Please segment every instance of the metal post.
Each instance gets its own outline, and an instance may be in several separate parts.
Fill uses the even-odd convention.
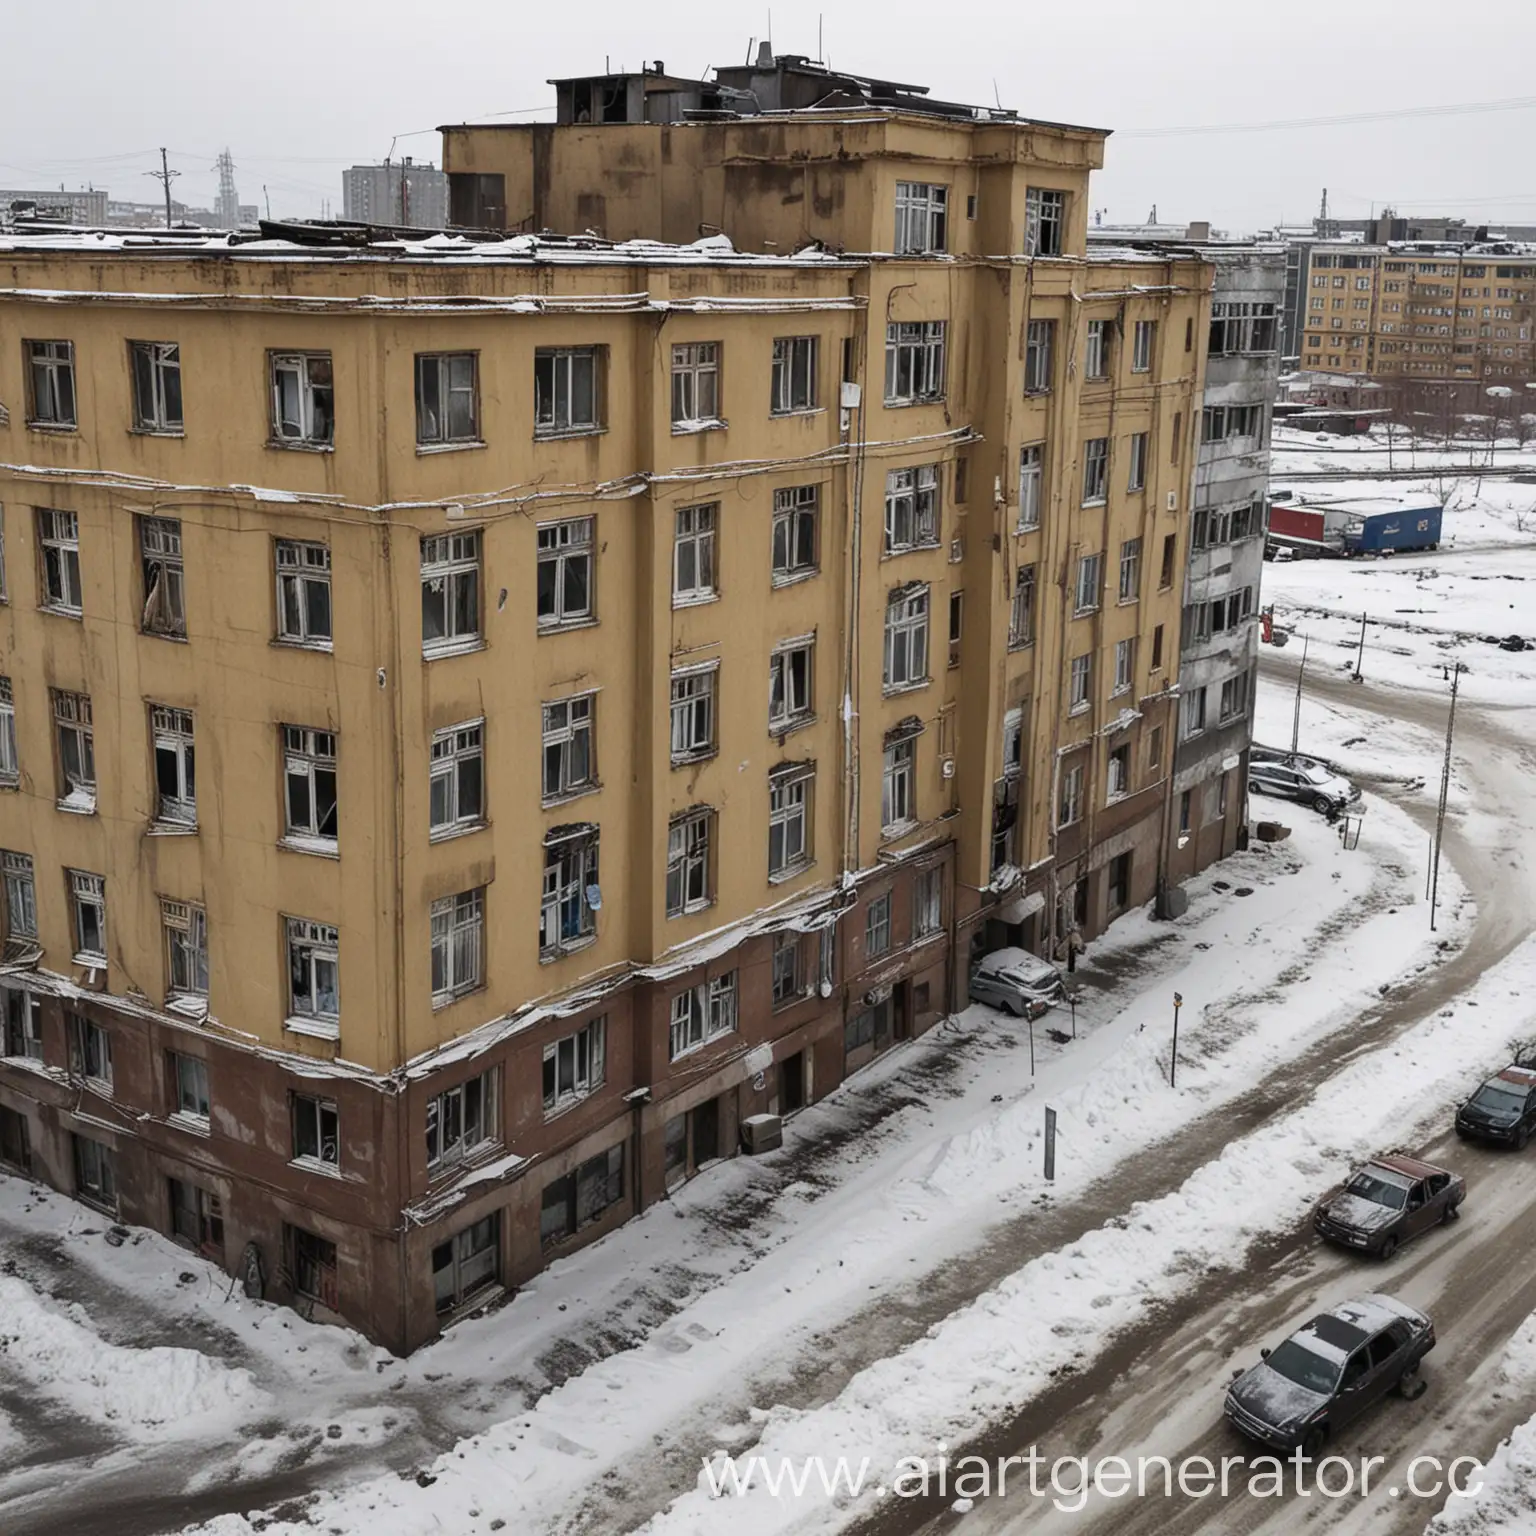
[[[1358,651],[1357,652],[1357,663],[1353,680],[1357,682],[1362,681],[1363,650],[1366,636],[1367,614],[1363,613]]]
[[[1075,1017],[1076,993],[1074,992],[1069,994],[1069,1001],[1071,1012],[1072,1038],[1075,1040],[1077,1036]]]
[[[1302,683],[1310,637],[1304,635],[1304,644],[1301,662],[1298,670],[1293,719],[1293,732],[1291,748],[1292,755],[1296,754],[1299,747],[1299,729],[1302,695]]]
[[[1176,1087],[1177,1042],[1179,1015],[1183,1000],[1180,993],[1174,992],[1174,1012],[1172,1053],[1170,1063],[1170,1087]]]
[[[1033,1028],[1034,1022],[1034,1015],[1031,1011],[1028,1021],[1028,1028],[1030,1051],[1030,1063],[1031,1077],[1035,1077],[1035,1040]]]
[[[1437,931],[1435,919],[1438,891],[1438,870],[1450,780],[1455,712],[1460,673],[1464,666],[1457,660],[1453,671],[1445,750],[1437,815],[1431,873],[1430,916],[1431,932]]]

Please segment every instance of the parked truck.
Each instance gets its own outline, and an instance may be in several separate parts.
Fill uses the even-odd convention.
[[[1272,559],[1282,550],[1289,551],[1287,558],[1312,558],[1339,553],[1336,548],[1330,548],[1325,541],[1325,520],[1321,511],[1315,511],[1295,505],[1276,502],[1271,504],[1265,554]]]
[[[1443,509],[1438,503],[1394,512],[1382,512],[1350,518],[1343,529],[1343,550],[1346,555],[1387,554],[1437,549],[1441,536]]]

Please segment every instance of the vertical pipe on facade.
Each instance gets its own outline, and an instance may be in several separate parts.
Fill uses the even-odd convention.
[[[852,450],[845,456],[846,496],[849,506],[849,571],[847,631],[845,639],[843,695],[840,705],[843,730],[844,766],[846,779],[845,826],[841,873],[847,875],[859,866],[859,781],[861,757],[855,722],[861,720],[860,671],[861,667],[862,497],[865,456],[863,443],[866,406],[864,395],[869,380],[868,355],[869,330],[866,309],[855,310],[852,331],[854,371],[861,386],[859,405],[851,412],[849,429],[843,443]],[[872,267],[864,268],[872,278]]]

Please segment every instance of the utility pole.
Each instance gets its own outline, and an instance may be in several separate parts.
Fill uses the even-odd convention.
[[[1302,694],[1302,683],[1306,661],[1309,637],[1303,635],[1304,645],[1301,663],[1298,672],[1294,708],[1291,753],[1294,757],[1299,747],[1299,729]]]
[[[160,151],[162,166],[160,171],[151,171],[144,173],[162,182],[165,201],[165,226],[167,230],[172,229],[172,204],[170,188],[171,180],[179,176],[180,172],[169,169],[166,150],[163,146]]]
[[[1455,712],[1460,672],[1465,669],[1459,661],[1454,663],[1441,786],[1438,805],[1431,868],[1430,916],[1431,932],[1436,931],[1435,919],[1438,891],[1438,871],[1450,780]]]

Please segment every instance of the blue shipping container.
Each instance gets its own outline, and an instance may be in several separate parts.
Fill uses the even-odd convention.
[[[1437,504],[1423,508],[1400,512],[1372,514],[1350,525],[1343,536],[1346,554],[1416,551],[1436,549],[1440,540],[1443,508]]]

